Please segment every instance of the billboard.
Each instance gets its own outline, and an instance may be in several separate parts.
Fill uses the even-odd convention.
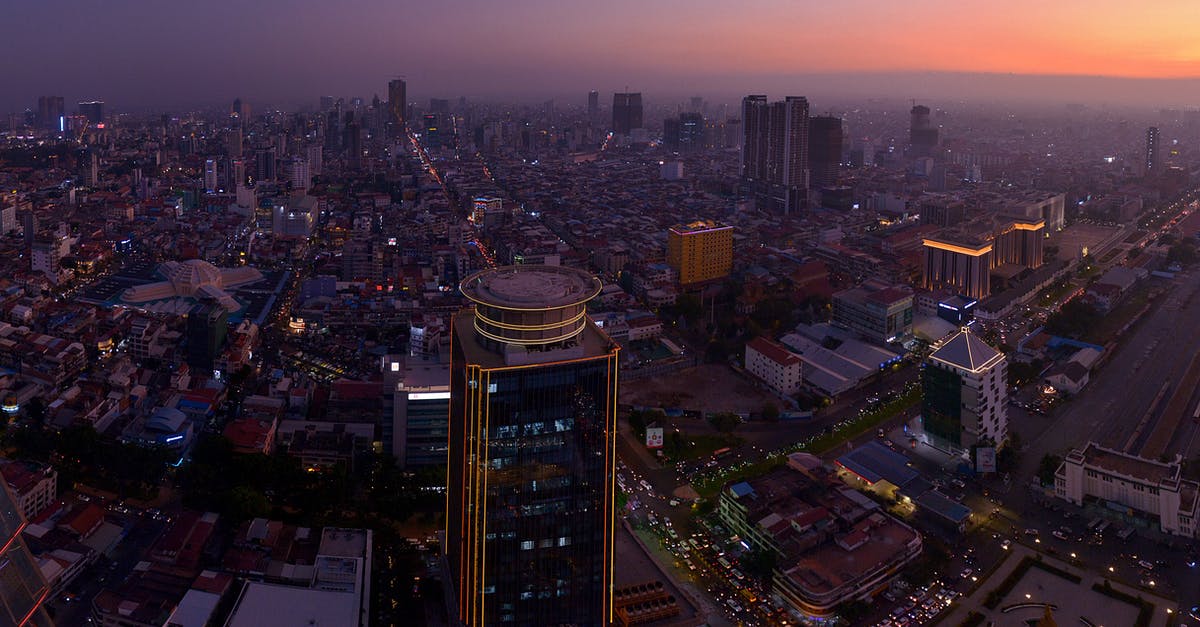
[[[662,449],[664,438],[663,434],[664,430],[662,427],[648,427],[646,430],[646,437],[645,444],[648,449]]]
[[[994,447],[980,447],[976,449],[976,472],[983,473],[996,473],[996,451]]]

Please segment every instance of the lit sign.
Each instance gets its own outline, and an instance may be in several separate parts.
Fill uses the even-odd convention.
[[[649,449],[662,449],[664,438],[663,434],[664,430],[662,427],[651,427],[646,429],[646,447]]]
[[[167,438],[166,437],[165,443],[169,443],[181,440],[185,437],[182,435],[174,435]]]
[[[411,393],[407,396],[409,400],[446,400],[450,399],[450,392],[446,391],[447,392],[433,392]]]

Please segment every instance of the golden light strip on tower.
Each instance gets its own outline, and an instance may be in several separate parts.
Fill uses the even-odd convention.
[[[959,245],[947,243],[929,239],[923,239],[923,246],[977,257],[992,251],[993,248],[991,243],[984,244],[979,248],[970,248]]]
[[[481,308],[476,308],[475,313],[476,320],[484,320],[488,324],[501,328],[521,331],[532,330],[545,330],[563,327],[580,320],[587,315],[586,308],[581,306],[581,312],[574,317],[567,320],[556,323],[536,325],[517,325],[498,321],[481,314]]]

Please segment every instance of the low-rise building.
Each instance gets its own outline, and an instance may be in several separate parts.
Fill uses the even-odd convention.
[[[868,280],[863,285],[836,293],[832,301],[832,320],[834,324],[857,333],[868,340],[882,344],[894,341],[912,333],[913,316],[913,295],[911,290]]]
[[[779,393],[790,396],[800,391],[802,379],[802,361],[800,357],[792,353],[778,343],[760,336],[754,338],[746,344],[745,359],[745,369],[768,386]]]
[[[1,460],[0,471],[18,507],[27,520],[32,520],[53,502],[57,494],[57,473],[52,466],[31,461]]]
[[[1055,472],[1055,496],[1077,505],[1093,502],[1133,515],[1144,516],[1156,521],[1162,532],[1191,538],[1196,536],[1200,483],[1182,478],[1182,464],[1178,455],[1171,463],[1147,459],[1103,447],[1094,442],[1089,442],[1083,447],[1070,452]]]

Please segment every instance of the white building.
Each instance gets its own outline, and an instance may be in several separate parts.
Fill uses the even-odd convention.
[[[780,344],[762,337],[756,337],[746,344],[745,369],[779,393],[790,396],[800,392],[802,380],[802,361],[800,357],[792,353]]]
[[[308,161],[300,158],[295,158],[290,161],[289,179],[293,190],[307,191],[311,185],[311,178],[310,165]]]
[[[1060,465],[1055,474],[1055,493],[1057,497],[1078,505],[1090,500],[1101,500],[1111,508],[1113,503],[1124,506],[1129,514],[1136,512],[1158,518],[1161,531],[1190,538],[1196,536],[1197,505],[1200,483],[1183,479],[1180,457],[1169,463],[1142,458],[1102,447],[1090,441],[1084,448],[1072,450]]]
[[[207,193],[215,193],[218,188],[218,172],[217,161],[214,159],[208,159],[205,161],[204,176],[204,188]]]
[[[954,452],[964,452],[980,441],[1002,446],[1007,437],[1007,396],[1006,361],[1005,356],[965,329],[943,342],[926,360],[922,373],[923,396],[922,431],[931,445]]]

